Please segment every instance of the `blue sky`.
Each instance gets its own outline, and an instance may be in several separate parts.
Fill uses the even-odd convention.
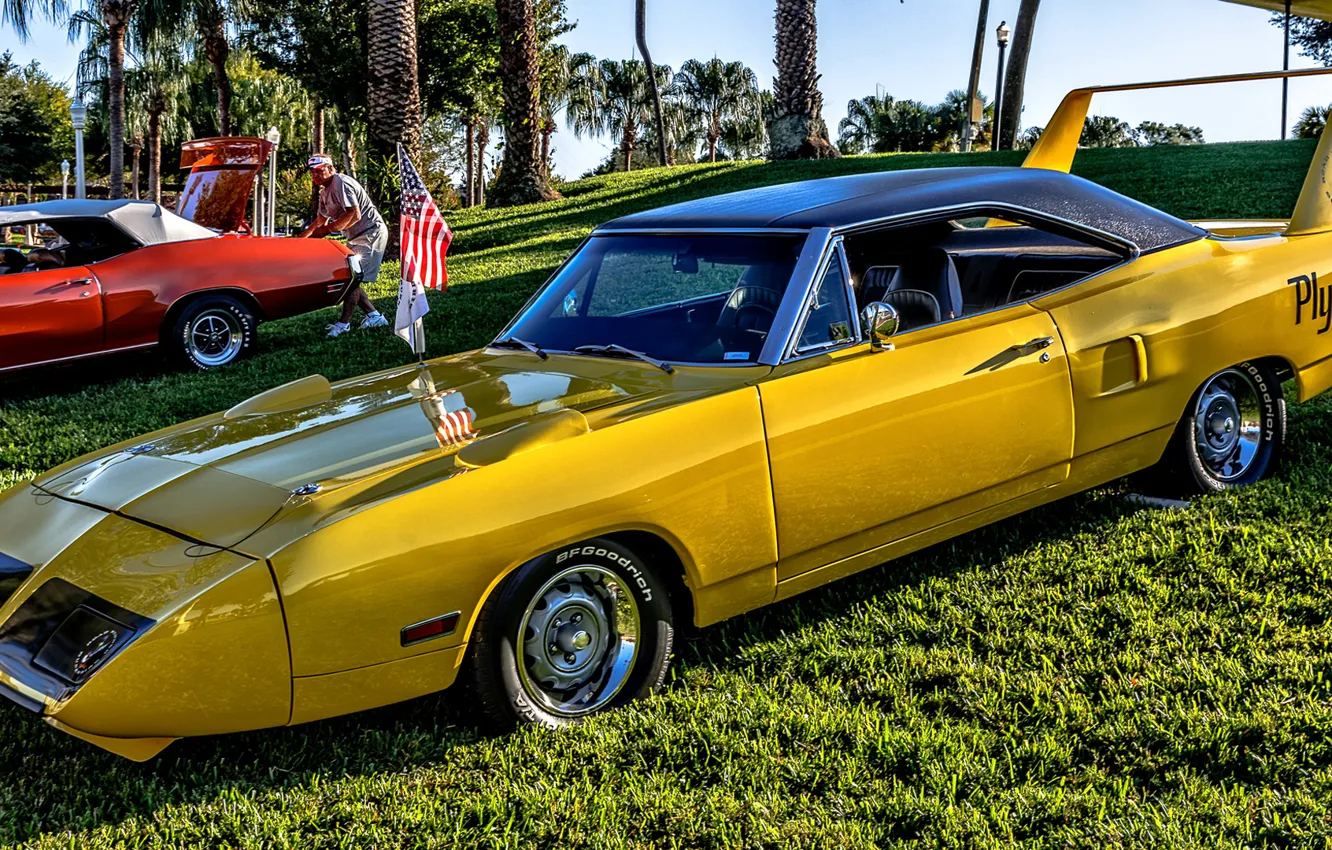
[[[1281,67],[1281,30],[1268,24],[1266,12],[1215,0],[1044,0],[1038,19],[1035,44],[1029,65],[1024,125],[1044,124],[1067,89],[1083,85],[1265,70]],[[953,88],[966,88],[978,0],[823,0],[819,4],[819,61],[827,118],[834,136],[848,100],[877,92],[934,103]],[[755,71],[764,87],[771,87],[773,71],[774,0],[649,0],[648,38],[655,61],[676,68],[689,57],[743,61]],[[1280,82],[1271,82],[1099,95],[1091,110],[1097,114],[1112,114],[1133,123],[1150,120],[1201,126],[1208,141],[1274,138],[1280,134]],[[564,38],[571,49],[611,58],[627,58],[634,54],[633,0],[568,0],[570,15],[579,25]],[[72,79],[76,55],[60,29],[44,24],[35,25],[32,39],[23,45],[9,29],[0,31],[0,49],[13,51],[18,61],[38,60],[57,79]],[[610,138],[578,140],[564,127],[555,138],[557,172],[573,178],[597,164],[614,144]],[[1019,0],[991,0],[981,91],[993,94],[997,55],[992,33],[1002,19],[1014,25]],[[1306,105],[1332,103],[1332,79],[1318,78],[1291,81],[1291,124]],[[1295,54],[1291,67],[1309,67],[1314,63]]]

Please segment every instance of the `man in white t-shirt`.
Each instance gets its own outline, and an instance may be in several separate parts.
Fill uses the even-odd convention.
[[[366,191],[354,178],[336,172],[331,157],[324,154],[315,154],[308,161],[314,183],[321,188],[317,215],[312,223],[301,233],[301,237],[321,237],[332,232],[345,232],[348,248],[359,257],[361,266],[361,283],[370,284],[376,282],[388,239],[387,226]],[[357,282],[344,295],[341,319],[328,327],[328,336],[335,337],[351,329],[351,321],[356,307],[360,305],[367,315],[359,327],[368,328],[388,326],[388,321],[373,305],[361,285]]]

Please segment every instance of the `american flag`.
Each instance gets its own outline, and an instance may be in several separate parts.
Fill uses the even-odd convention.
[[[452,240],[452,233],[425,185],[400,145],[399,156],[401,172],[401,230],[402,276],[409,281],[416,282],[429,289],[447,290],[446,254]]]
[[[443,413],[434,425],[436,439],[441,448],[460,446],[476,438],[477,434],[473,429],[473,423],[472,412],[468,409],[464,408],[456,411]]]
[[[477,438],[478,434],[474,429],[474,412],[467,407],[461,394],[452,389],[441,391],[437,389],[429,372],[424,369],[408,384],[408,389],[420,405],[432,429],[435,439],[441,448],[459,447]],[[450,410],[450,405],[456,409]]]
[[[398,150],[401,175],[401,280],[394,331],[407,342],[418,355],[424,354],[425,345],[422,319],[429,309],[424,290],[430,288],[445,291],[447,286],[446,254],[452,238],[452,233],[425,185],[400,144]]]

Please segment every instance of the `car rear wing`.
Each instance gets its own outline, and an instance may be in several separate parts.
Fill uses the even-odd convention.
[[[1255,81],[1332,74],[1332,67],[1203,77],[1166,81],[1088,87],[1071,91],[1063,100],[1023,163],[1023,167],[1042,168],[1066,172],[1070,170],[1089,110],[1092,98],[1095,93],[1178,87],[1222,83]],[[1324,130],[1286,232],[1293,236],[1332,230],[1332,183],[1325,182],[1332,176],[1324,174],[1332,160],[1332,135]]]

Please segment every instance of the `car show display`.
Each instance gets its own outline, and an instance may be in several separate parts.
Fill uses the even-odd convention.
[[[1332,315],[1327,286],[1332,210],[1320,173],[1332,150],[1326,133],[1290,221],[1188,222],[1067,173],[1092,92],[1070,94],[1023,168],[941,168],[861,174],[752,189],[626,216],[598,227],[487,347],[331,384],[318,374],[269,390],[232,408],[82,456],[0,496],[0,693],[64,731],[131,759],[150,759],[175,739],[304,723],[410,699],[468,681],[487,720],[499,727],[568,724],[651,693],[665,681],[677,627],[711,625],[1071,494],[1144,470],[1171,491],[1211,492],[1256,482],[1277,468],[1285,435],[1285,381],[1303,401],[1332,387]],[[205,237],[162,245],[260,245],[268,239]],[[110,222],[137,240],[134,219]]]
[[[57,200],[0,208],[0,230],[28,226],[50,234],[49,244],[32,247],[26,255],[17,248],[6,248],[0,266],[0,372],[106,354],[162,346],[185,364],[203,370],[231,363],[253,351],[257,323],[307,312],[334,304],[354,279],[350,251],[332,240],[302,240],[252,236],[244,217],[260,155],[254,143],[269,144],[261,139],[199,140],[186,144],[182,162],[192,170],[179,205],[186,218],[150,201]]]

